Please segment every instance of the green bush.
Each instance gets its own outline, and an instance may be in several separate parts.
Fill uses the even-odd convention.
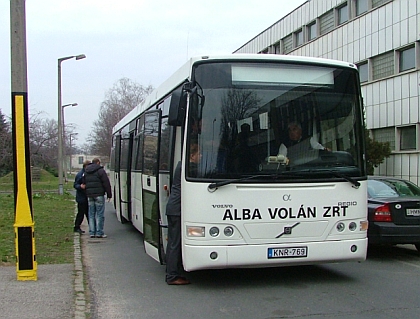
[[[51,174],[56,177],[58,177],[58,170],[55,168],[51,167],[47,166],[49,167],[45,167],[44,169]]]

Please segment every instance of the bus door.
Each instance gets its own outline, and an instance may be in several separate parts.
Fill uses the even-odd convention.
[[[123,223],[127,221],[131,221],[131,168],[131,164],[133,144],[133,131],[131,134],[127,134],[122,136],[121,141],[121,152],[119,186],[120,194],[120,221]]]
[[[116,135],[115,144],[115,164],[113,180],[114,180],[114,187],[113,191],[114,195],[114,204],[116,212],[117,219],[121,222],[121,198],[120,183],[120,179],[121,147],[121,135]]]
[[[143,217],[142,194],[142,181],[141,177],[142,175],[143,153],[142,149],[143,147],[143,125],[139,131],[139,133],[134,137],[133,144],[132,158],[131,179],[131,206],[130,204],[131,212],[131,221],[134,227],[143,233]],[[140,118],[144,120],[144,117]]]
[[[131,201],[131,156],[133,141],[133,135],[126,134],[126,136],[123,135],[116,135],[115,154],[114,188],[115,207],[118,220],[123,223],[126,221],[131,219],[130,205]]]
[[[168,125],[168,117],[162,117],[161,120],[160,138],[159,153],[159,195],[158,193],[159,198],[160,218],[160,240],[161,238],[160,246],[161,260],[165,260],[165,256],[167,244],[167,225],[166,206],[169,198],[170,190],[170,175],[169,166],[171,155],[171,147],[172,127]],[[178,145],[180,145],[180,140]]]
[[[142,196],[143,212],[143,226],[144,244],[146,253],[156,260],[162,263],[163,258],[161,252],[161,241],[160,225],[161,213],[159,207],[159,150],[161,123],[161,110],[157,110],[145,113],[143,152]]]

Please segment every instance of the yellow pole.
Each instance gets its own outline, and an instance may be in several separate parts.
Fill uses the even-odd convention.
[[[14,162],[14,179],[15,221],[14,225],[15,233],[15,241],[17,269],[17,280],[37,280],[37,266],[35,250],[34,221],[32,207],[32,193],[30,163],[29,140],[28,102],[27,93],[27,73],[25,7],[25,0],[11,0],[10,5],[11,41],[11,67],[12,111],[13,148]]]
[[[30,169],[27,165],[26,159],[29,158],[28,149],[25,137],[25,96],[17,94],[14,97],[13,114],[15,127],[14,132],[15,164],[15,222],[14,226],[15,230],[15,240],[17,263],[17,280],[37,280],[37,266],[35,248],[34,225],[35,225],[32,210]]]

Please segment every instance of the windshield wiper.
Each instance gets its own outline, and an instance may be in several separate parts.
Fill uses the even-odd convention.
[[[359,188],[361,184],[359,182],[348,176],[335,171],[329,171],[331,174],[337,177],[343,178],[344,179],[352,184],[354,185],[352,187],[357,189]]]
[[[231,179],[218,182],[216,182],[209,184],[207,188],[209,192],[213,192],[218,188],[222,186],[229,185],[229,184],[244,181],[262,177],[267,178],[290,177],[294,177],[298,176],[302,177],[303,176],[298,174],[292,173],[281,173],[279,174],[262,174],[239,178],[235,179]]]
[[[323,172],[327,172],[336,177],[338,177],[344,179],[353,185],[352,187],[357,189],[359,188],[361,184],[357,181],[351,177],[347,175],[345,175],[334,170],[318,170],[309,169],[305,170],[301,170],[298,172],[303,173],[321,174]]]
[[[259,177],[266,176],[268,175],[254,175],[250,176],[241,178],[226,180],[218,182],[215,182],[208,185],[208,191],[213,192],[218,188],[229,184],[238,182],[251,179],[257,178]]]
[[[309,173],[316,173],[309,169],[308,171],[300,171],[295,173],[291,172],[280,173],[273,174],[267,175],[269,174],[262,174],[239,178],[226,180],[209,184],[207,188],[209,192],[213,192],[220,187],[234,183],[253,179],[258,178],[269,178],[290,177],[294,177],[307,178]],[[334,176],[344,179],[353,185],[352,187],[358,189],[361,184],[354,179],[348,176],[332,170],[324,171],[329,173]]]

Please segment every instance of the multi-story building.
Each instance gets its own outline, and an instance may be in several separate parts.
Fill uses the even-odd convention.
[[[375,140],[391,142],[392,155],[375,170],[375,174],[401,177],[409,179],[417,184],[420,184],[420,109],[419,105],[420,77],[420,0],[309,0],[235,51],[234,53],[258,53],[285,54],[318,57],[347,61],[356,64],[360,70],[361,87],[366,113],[366,124]]]

